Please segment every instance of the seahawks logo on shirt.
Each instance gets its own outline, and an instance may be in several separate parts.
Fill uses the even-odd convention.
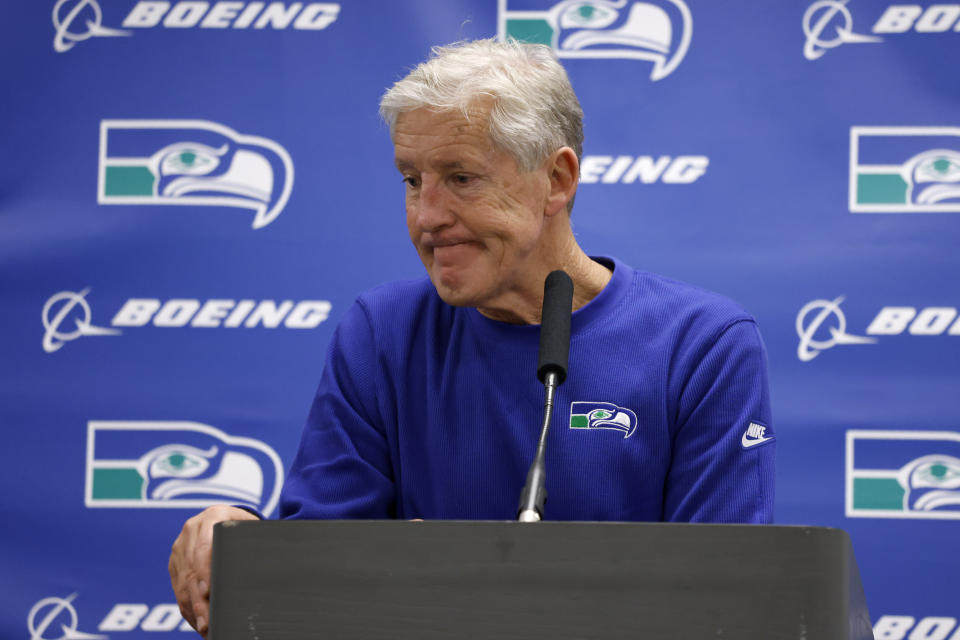
[[[633,411],[607,402],[588,402],[576,401],[571,403],[570,416],[570,429],[611,429],[620,431],[624,433],[624,439],[628,438],[635,432],[638,423],[636,415]]]

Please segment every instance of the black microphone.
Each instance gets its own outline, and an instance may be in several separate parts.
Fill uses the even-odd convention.
[[[544,506],[547,495],[545,487],[545,449],[553,408],[556,387],[565,380],[568,361],[573,290],[572,280],[565,272],[559,270],[549,273],[544,286],[544,297],[541,318],[541,332],[537,376],[545,387],[545,397],[544,418],[540,438],[534,459],[528,472],[526,484],[521,493],[517,519],[523,522],[534,522],[542,520]]]
[[[558,376],[557,385],[562,384],[566,377],[569,350],[573,286],[572,280],[563,270],[557,270],[550,273],[545,280],[542,313],[537,376],[541,383],[546,383],[546,375],[553,370]]]

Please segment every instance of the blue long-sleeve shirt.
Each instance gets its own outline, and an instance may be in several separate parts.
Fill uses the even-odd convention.
[[[615,270],[609,283],[597,297],[573,314],[568,376],[559,390],[546,454],[547,520],[770,522],[773,514],[775,442],[771,420],[764,348],[754,319],[726,298],[657,275],[636,271],[619,261],[599,259]],[[298,452],[281,494],[281,518],[513,519],[542,422],[543,388],[535,376],[540,326],[512,325],[490,320],[472,308],[456,308],[443,303],[428,279],[384,285],[361,295],[342,320],[329,347],[326,364]]]

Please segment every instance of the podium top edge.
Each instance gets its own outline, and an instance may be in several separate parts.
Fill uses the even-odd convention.
[[[273,526],[374,526],[445,527],[461,527],[465,525],[480,527],[487,527],[509,525],[558,528],[609,527],[638,527],[661,528],[665,527],[688,528],[716,528],[725,530],[740,529],[746,530],[767,529],[782,531],[803,531],[849,535],[841,528],[799,524],[696,523],[611,521],[544,521],[533,523],[524,523],[512,520],[432,520],[414,521],[391,519],[291,519],[289,520],[241,520],[216,523],[215,528],[225,528],[255,526],[263,526],[266,522]]]

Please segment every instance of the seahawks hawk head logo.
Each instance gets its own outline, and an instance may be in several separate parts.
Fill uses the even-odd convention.
[[[664,78],[675,70],[688,50],[692,34],[692,17],[683,0],[564,0],[545,10],[502,10],[500,38],[510,37],[522,41],[547,45],[553,48],[560,58],[613,58],[646,60],[654,63],[650,78],[655,81]]]
[[[183,444],[171,444],[152,449],[139,458],[137,468],[144,481],[141,486],[141,498],[145,501],[179,499],[206,499],[233,500],[255,505],[262,501],[264,483],[263,472],[255,459],[242,451],[231,450],[215,445],[206,450]]]
[[[907,185],[907,201],[915,204],[926,205],[944,202],[960,202],[960,152],[946,149],[935,149],[918,154],[904,164],[902,176]]]
[[[625,439],[631,436],[636,430],[638,424],[636,414],[631,410],[606,402],[588,402],[576,401],[571,403],[570,416],[570,429],[612,429],[622,432]]]
[[[262,137],[240,134],[221,124],[200,120],[103,120],[101,126],[98,202],[102,204],[215,206],[240,208],[254,211],[252,227],[258,229],[270,224],[281,212],[289,198],[293,182],[293,164],[287,151],[275,142]]]
[[[274,450],[259,440],[229,435],[208,425],[189,422],[91,421],[88,426],[86,505],[90,507],[165,507],[200,508],[223,502],[248,505],[267,515],[276,507],[283,478],[282,464]]]
[[[952,456],[935,454],[921,457],[912,461],[900,470],[897,479],[904,490],[904,509],[910,511],[960,510],[960,459]]]

